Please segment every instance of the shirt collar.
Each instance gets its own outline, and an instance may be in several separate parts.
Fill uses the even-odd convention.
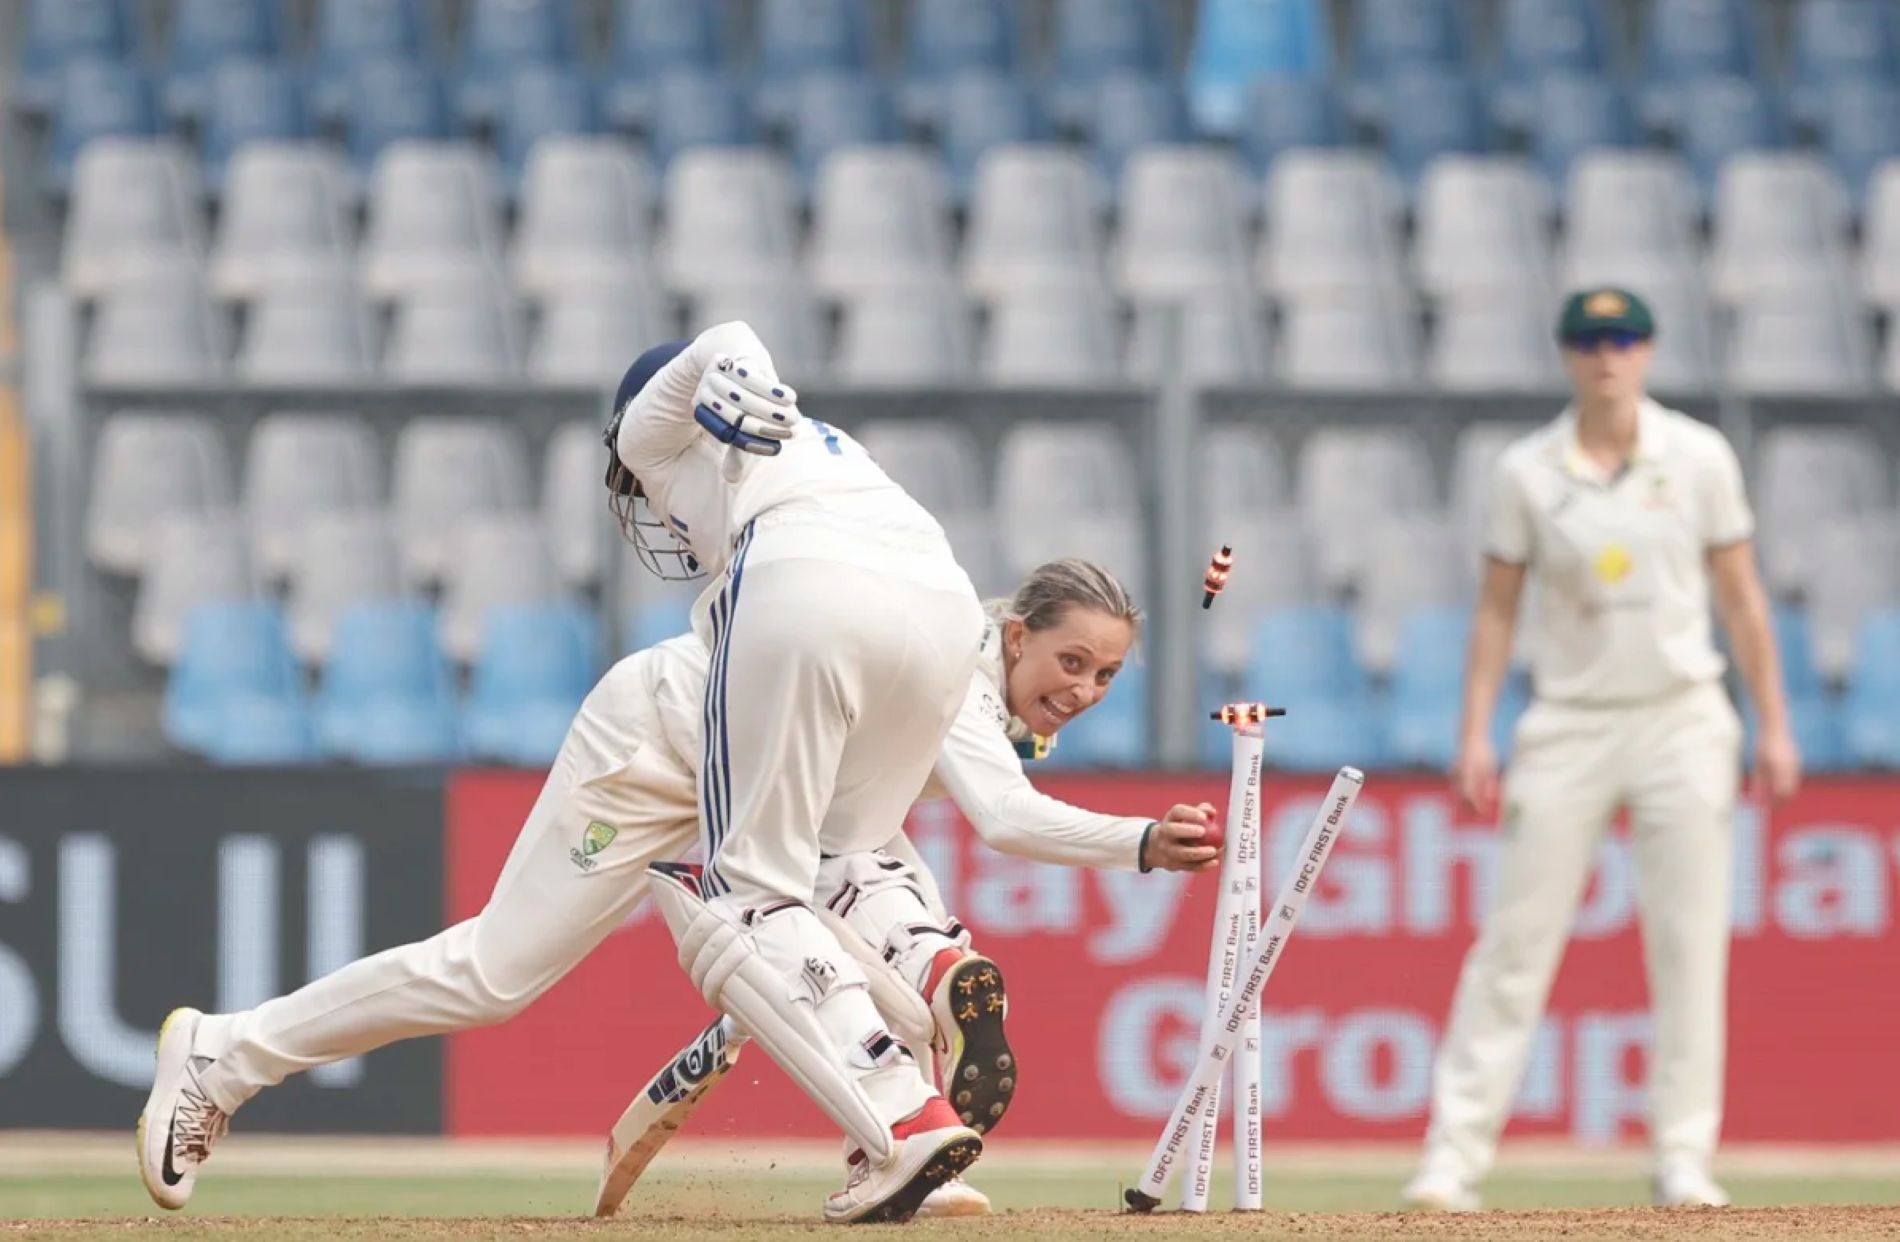
[[[1578,438],[1577,415],[1574,403],[1566,406],[1559,418],[1559,434],[1555,437],[1554,446],[1558,464],[1574,478],[1604,486],[1615,481],[1582,451]],[[1662,450],[1661,407],[1646,395],[1638,401],[1636,434],[1628,465],[1651,464],[1660,459]]]

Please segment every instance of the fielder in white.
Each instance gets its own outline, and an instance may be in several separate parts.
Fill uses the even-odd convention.
[[[161,1032],[158,1075],[140,1123],[141,1170],[155,1201],[182,1207],[210,1150],[242,1102],[293,1072],[365,1052],[394,1040],[500,1021],[524,1008],[618,925],[647,892],[647,864],[683,855],[695,838],[698,768],[718,731],[708,727],[719,665],[697,638],[687,636],[627,658],[605,676],[581,710],[484,912],[428,941],[375,955],[255,1010],[226,1016],[176,1012]],[[1054,861],[1186,869],[1208,866],[1216,851],[1195,845],[1212,808],[1176,807],[1160,822],[1091,815],[1035,795],[1000,724],[1026,739],[1032,729],[1050,734],[1101,697],[1133,639],[1137,615],[1112,577],[1072,561],[1039,570],[988,631],[951,733],[944,741],[933,782],[957,796],[970,820],[995,844]],[[880,967],[869,979],[850,958],[833,959],[833,970],[887,996],[911,989],[892,1026],[931,1009],[967,957],[967,937],[935,901],[934,886],[905,862],[909,844],[890,840],[920,776],[876,837],[892,854],[847,849],[817,865],[799,908],[856,886],[858,908],[828,924]],[[904,1034],[943,1045],[953,1066],[981,1041],[954,1027]],[[711,619],[733,591],[729,574],[698,610]],[[825,455],[850,443],[840,433],[813,428]]]
[[[1575,399],[1557,420],[1508,449],[1498,470],[1464,690],[1464,720],[1453,782],[1469,804],[1488,813],[1497,802],[1499,765],[1490,738],[1495,697],[1506,673],[1521,594],[1529,583],[1534,702],[1517,727],[1500,820],[1502,840],[1495,898],[1463,967],[1435,1070],[1431,1120],[1420,1170],[1403,1194],[1412,1206],[1463,1211],[1477,1207],[1476,1183],[1487,1173],[1600,839],[1619,808],[1631,819],[1654,1034],[1649,1061],[1649,1107],[1658,1203],[1720,1205],[1729,1200],[1710,1174],[1722,1116],[1732,823],[1743,731],[1722,684],[1724,661],[1711,639],[1712,599],[1761,722],[1754,757],[1757,780],[1776,798],[1793,793],[1799,778],[1767,603],[1755,567],[1752,520],[1736,455],[1717,431],[1652,401],[1643,393],[1655,328],[1648,306],[1627,290],[1603,288],[1571,295],[1558,325]]]

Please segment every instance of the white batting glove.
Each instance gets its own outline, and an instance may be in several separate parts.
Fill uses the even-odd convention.
[[[719,355],[704,373],[695,395],[695,420],[718,441],[760,456],[776,455],[802,422],[795,391],[746,358]]]

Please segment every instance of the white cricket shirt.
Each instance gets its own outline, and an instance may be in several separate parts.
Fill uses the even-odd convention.
[[[1644,397],[1640,406],[1635,446],[1626,467],[1612,477],[1583,455],[1578,443],[1574,408],[1512,446],[1499,461],[1487,527],[1486,552],[1499,560],[1527,566],[1528,607],[1523,612],[1535,691],[1539,699],[1589,704],[1619,704],[1649,699],[1721,676],[1725,662],[1713,643],[1707,551],[1752,537],[1753,521],[1736,455],[1718,431]]]

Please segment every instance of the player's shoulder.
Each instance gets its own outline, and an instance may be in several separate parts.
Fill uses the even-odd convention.
[[[1566,434],[1566,419],[1561,416],[1550,421],[1534,426],[1510,441],[1499,455],[1497,469],[1501,477],[1520,478],[1551,463],[1560,461]]]

